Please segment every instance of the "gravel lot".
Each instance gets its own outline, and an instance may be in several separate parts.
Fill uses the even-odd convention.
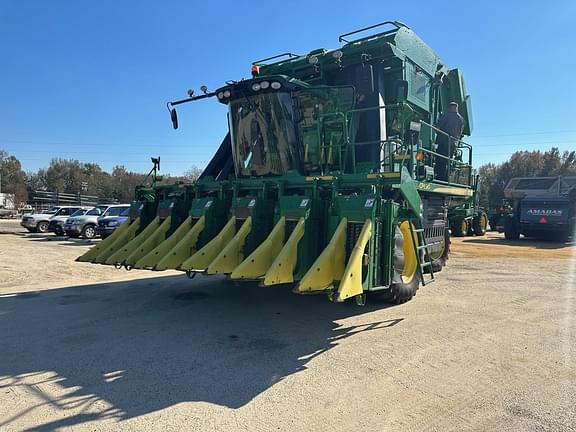
[[[51,235],[24,235],[15,222],[0,220],[0,430],[58,430],[323,431],[576,431],[576,246],[527,241],[507,242],[498,234],[454,240],[448,268],[437,276],[437,282],[422,288],[412,302],[391,308],[371,301],[366,307],[329,303],[324,296],[298,296],[283,288],[238,287],[215,277],[190,280],[176,272],[123,271],[72,261],[90,246],[85,242],[56,239]]]

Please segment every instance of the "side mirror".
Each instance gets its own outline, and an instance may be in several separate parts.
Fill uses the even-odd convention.
[[[178,122],[177,113],[175,108],[171,107],[170,110],[170,114],[173,127],[174,130],[178,129]]]
[[[397,80],[396,83],[396,87],[397,103],[401,103],[407,100],[408,96],[408,81],[404,80]]]

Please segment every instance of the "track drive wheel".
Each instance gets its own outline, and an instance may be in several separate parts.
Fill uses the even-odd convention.
[[[487,214],[483,211],[481,211],[478,216],[475,217],[472,222],[472,227],[473,231],[476,236],[483,236],[485,235],[488,228],[488,218]]]
[[[414,248],[410,232],[413,228],[412,224],[408,221],[403,221],[396,227],[393,263],[394,267],[394,278],[389,290],[383,294],[382,300],[388,303],[395,304],[401,304],[407,302],[415,296],[420,284],[421,280],[420,274],[418,268],[417,252]]]

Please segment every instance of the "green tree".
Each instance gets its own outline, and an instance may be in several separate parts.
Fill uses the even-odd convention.
[[[519,151],[512,154],[509,160],[497,165],[492,163],[485,164],[479,168],[481,188],[480,202],[482,206],[489,208],[499,205],[504,196],[503,190],[510,179],[517,177],[545,177],[562,175],[567,176],[571,176],[576,175],[576,151],[566,151],[561,154],[558,148],[553,147],[552,149],[545,151]]]
[[[0,192],[15,195],[15,204],[17,205],[21,202],[26,201],[28,196],[26,186],[26,175],[22,168],[20,161],[14,156],[9,154],[0,148]]]

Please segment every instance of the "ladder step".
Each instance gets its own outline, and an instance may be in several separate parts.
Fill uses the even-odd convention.
[[[429,246],[425,244],[423,245],[417,246],[417,249],[420,250],[427,249],[428,247]]]

